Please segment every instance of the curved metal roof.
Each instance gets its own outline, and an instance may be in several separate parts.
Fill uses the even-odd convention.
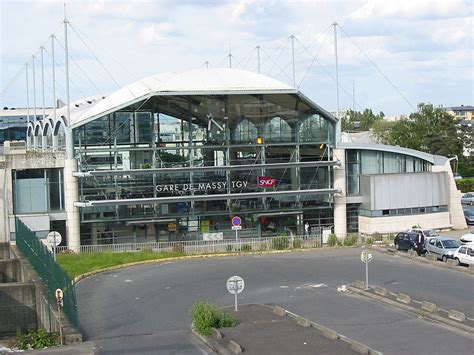
[[[84,99],[71,104],[70,126],[75,127],[108,113],[155,95],[192,95],[260,93],[297,93],[296,89],[269,77],[251,72],[235,69],[215,68],[217,69],[197,69],[174,73],[162,73],[142,79],[116,91],[105,97],[95,97],[89,100]],[[62,108],[58,115],[65,115],[66,108]]]
[[[435,155],[403,147],[386,145],[380,144],[374,144],[351,142],[345,142],[337,144],[337,148],[348,149],[371,150],[383,151],[388,152],[394,153],[403,154],[415,157],[425,160],[433,164],[438,165],[440,161],[441,156],[435,156]]]

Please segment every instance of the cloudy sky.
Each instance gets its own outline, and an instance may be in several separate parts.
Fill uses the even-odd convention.
[[[338,45],[341,108],[370,108],[390,114],[408,113],[421,101],[445,106],[474,104],[473,1],[442,0],[438,1],[410,0],[283,1],[271,0],[225,0],[77,1],[68,0],[67,15],[72,27],[69,31],[71,62],[71,95],[73,99],[109,92],[141,78],[165,71],[178,71],[201,67],[229,67],[228,53],[231,47],[233,67],[257,72],[258,63],[256,46],[260,46],[261,73],[293,85],[291,41],[289,36],[294,35],[296,86],[305,94],[327,109],[332,111],[336,108],[333,22],[338,22]],[[64,15],[63,1],[12,1],[0,0],[1,25],[1,106],[26,106],[26,77],[23,69],[27,61],[30,66],[30,90],[32,85],[31,56],[36,54],[36,71],[37,103],[41,104],[41,67],[39,47],[44,44],[46,104],[50,106],[52,99],[51,56],[50,34],[54,33],[58,41],[55,46],[57,96],[64,99],[64,32],[61,26]]]

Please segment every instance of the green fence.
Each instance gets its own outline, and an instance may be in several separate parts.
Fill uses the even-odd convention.
[[[56,263],[52,254],[48,249],[26,225],[16,218],[16,243],[18,247],[23,254],[29,261],[35,269],[42,280],[48,291],[50,304],[55,304],[55,292],[58,288],[62,290],[64,295],[63,304],[63,309],[64,313],[68,318],[71,324],[79,330],[79,326],[75,287],[72,281],[63,269]]]

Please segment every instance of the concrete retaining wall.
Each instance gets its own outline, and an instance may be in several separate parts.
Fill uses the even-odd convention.
[[[15,334],[18,328],[23,332],[28,330],[37,326],[36,305],[36,297],[35,288],[32,283],[5,283],[0,285],[0,334]]]
[[[19,282],[23,281],[22,278],[20,263],[18,259],[9,259],[7,260],[0,260],[0,283],[8,283]]]

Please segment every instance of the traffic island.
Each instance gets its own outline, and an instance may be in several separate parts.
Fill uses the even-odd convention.
[[[237,313],[230,307],[223,310],[230,313],[237,319],[238,323],[236,327],[219,329],[219,336],[204,337],[193,331],[196,336],[214,351],[220,354],[237,354],[241,352],[245,354],[269,354],[273,353],[290,354],[381,354],[365,345],[348,338],[331,329],[325,327],[277,306],[251,304],[239,306]],[[214,330],[213,335],[218,334]]]
[[[356,281],[351,285],[346,288],[352,293],[369,298],[378,302],[398,308],[416,314],[419,318],[444,324],[449,326],[469,333],[474,335],[474,320],[466,316],[465,313],[455,310],[446,310],[431,302],[414,300],[408,295],[401,293],[393,293],[385,288],[377,286],[373,286],[366,289],[362,281]]]

